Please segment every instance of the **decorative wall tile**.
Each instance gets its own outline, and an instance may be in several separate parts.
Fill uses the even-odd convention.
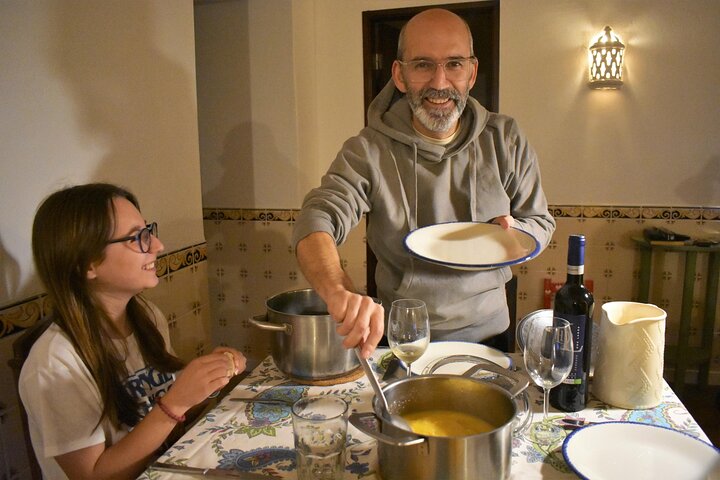
[[[582,207],[576,206],[550,206],[549,209],[554,218],[565,218],[582,217]]]
[[[6,307],[0,311],[0,338],[14,333],[24,329],[32,325],[43,316],[47,314],[48,304],[48,300],[46,294],[41,294],[19,303]]]
[[[702,211],[702,216],[703,220],[714,221],[720,220],[720,208],[703,208]]]

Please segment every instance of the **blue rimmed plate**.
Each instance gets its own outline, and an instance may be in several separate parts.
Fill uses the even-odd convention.
[[[505,229],[495,224],[471,222],[449,222],[419,228],[409,233],[404,240],[405,246],[412,255],[425,261],[461,270],[483,270],[518,264],[530,260],[541,252],[540,243],[530,234],[514,227]]]
[[[589,425],[573,432],[563,442],[563,455],[568,465],[580,478],[597,480],[626,478],[636,480],[649,479],[677,480],[705,479],[720,480],[720,450],[687,434],[666,427],[634,422],[605,422]]]

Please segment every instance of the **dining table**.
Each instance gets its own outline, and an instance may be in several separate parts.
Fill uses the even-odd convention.
[[[335,395],[344,399],[353,413],[371,412],[374,393],[366,376],[362,374],[342,383],[324,382],[305,382],[286,376],[275,364],[271,355],[256,366],[210,410],[203,416],[175,443],[158,458],[158,462],[208,469],[217,469],[258,474],[271,478],[297,479],[291,408],[291,404],[302,397],[310,395]],[[712,445],[701,428],[667,383],[663,382],[662,402],[652,409],[628,410],[607,405],[590,395],[586,408],[578,412],[562,412],[549,408],[550,420],[563,427],[565,437],[584,425],[600,422],[636,422],[660,426],[679,431]],[[517,428],[512,437],[510,479],[567,479],[578,478],[564,459],[562,448],[563,438],[548,446],[543,446],[529,434],[530,428]],[[381,479],[378,463],[377,441],[349,424],[347,434],[344,479]],[[526,391],[530,417],[526,423],[542,420],[542,391],[531,382]],[[393,356],[388,348],[378,348],[368,360],[380,383]],[[178,473],[161,471],[150,466],[139,478],[143,480],[188,479],[199,477]],[[524,371],[521,354],[507,353],[511,370]]]

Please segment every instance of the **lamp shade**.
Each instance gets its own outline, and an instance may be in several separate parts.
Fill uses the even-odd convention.
[[[610,26],[606,26],[602,32],[589,47],[589,84],[591,88],[608,89],[616,89],[621,87],[623,83],[622,74],[625,46],[617,35],[612,30]]]

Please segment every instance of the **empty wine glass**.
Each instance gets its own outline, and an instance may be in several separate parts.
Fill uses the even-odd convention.
[[[531,427],[530,433],[537,443],[544,445],[550,445],[562,438],[562,429],[548,421],[549,390],[561,383],[568,375],[571,369],[573,361],[573,341],[570,323],[565,319],[558,317],[553,317],[551,325],[545,318],[531,319],[526,331],[524,352],[524,362],[529,375],[535,384],[543,388],[544,395],[543,402],[543,421],[534,423]]]
[[[408,377],[411,373],[411,364],[422,356],[428,346],[430,339],[429,317],[425,302],[415,299],[400,299],[393,302],[389,313],[387,338],[390,347],[395,356],[405,363]]]

